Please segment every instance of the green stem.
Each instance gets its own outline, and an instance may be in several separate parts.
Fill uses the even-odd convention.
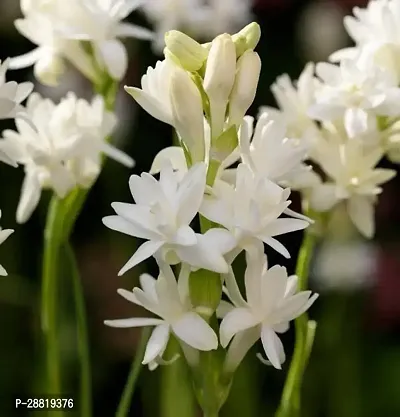
[[[142,365],[141,363],[143,359],[148,339],[149,339],[151,330],[150,328],[146,328],[142,330],[140,341],[133,360],[126,384],[125,385],[116,414],[116,417],[126,417],[129,412],[132,399],[136,385],[136,383],[140,373]]]
[[[80,417],[90,417],[92,414],[92,397],[91,374],[91,369],[89,343],[86,312],[84,293],[78,267],[73,250],[70,244],[66,243],[64,246],[68,261],[73,282],[74,296],[77,325],[77,341],[81,368],[80,383],[81,396],[80,394]]]
[[[62,213],[62,207],[58,198],[55,195],[50,202],[47,218],[44,237],[45,242],[43,262],[42,287],[41,324],[44,333],[47,353],[47,372],[49,393],[57,394],[61,394],[61,385],[60,378],[57,327],[57,286],[58,266],[59,250],[61,239],[62,222],[63,218]]]
[[[305,313],[295,320],[295,345],[292,359],[284,387],[280,405],[275,417],[296,417],[300,415],[301,401],[301,388],[303,376],[311,349],[315,331],[315,323],[308,320],[308,315]],[[309,270],[314,248],[316,243],[316,236],[313,231],[306,230],[296,266],[296,274],[299,278],[298,287],[299,291],[303,291],[307,289],[308,285]]]

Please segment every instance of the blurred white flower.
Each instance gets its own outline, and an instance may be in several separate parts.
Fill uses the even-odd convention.
[[[33,84],[30,82],[18,83],[14,81],[6,81],[6,73],[9,67],[9,63],[10,59],[0,62],[0,119],[6,119],[13,118],[24,113],[24,108],[21,104],[29,95],[33,89]]]
[[[141,274],[140,279],[142,289],[134,288],[132,292],[119,288],[118,293],[127,300],[146,309],[160,318],[132,318],[116,320],[108,320],[104,323],[109,326],[122,328],[155,326],[147,345],[142,364],[148,364],[151,370],[155,369],[157,362],[161,361],[171,333],[186,344],[198,350],[207,351],[218,349],[218,340],[216,334],[203,318],[193,311],[189,295],[188,280],[190,271],[186,268],[182,268],[177,282],[171,268],[167,265],[160,263],[161,269],[157,280],[147,274]]]
[[[148,240],[143,243],[118,274],[121,275],[146,259],[154,255],[161,256],[167,263],[176,264],[182,261],[196,268],[202,268],[222,273],[227,273],[228,267],[223,255],[233,249],[235,243],[233,237],[224,229],[211,229],[204,235],[196,234],[189,225],[198,212],[203,199],[206,181],[206,167],[204,163],[197,163],[184,176],[175,174],[170,164],[164,165],[161,170],[159,181],[147,173],[143,173],[140,177],[135,175],[130,178],[129,184],[131,192],[136,204],[118,203],[113,203],[112,206],[117,215],[105,217],[102,222],[111,229],[133,236]]]
[[[328,240],[323,243],[317,252],[314,269],[315,280],[318,286],[323,290],[331,290],[348,291],[367,288],[373,284],[374,280],[374,276],[377,271],[377,251],[373,246],[362,241],[340,241]]]
[[[0,143],[0,149],[24,166],[26,174],[17,211],[17,221],[22,224],[29,218],[39,202],[42,188],[51,188],[61,199],[78,184],[85,187],[90,186],[100,171],[101,163],[101,152],[129,166],[133,166],[133,160],[107,143],[106,138],[115,126],[115,118],[113,114],[105,110],[103,100],[99,97],[94,98],[92,104],[77,98],[72,92],[57,105],[48,99],[43,99],[40,95],[35,93],[29,97],[26,109],[26,119],[16,119],[17,131],[7,130],[3,131],[3,139]]]
[[[226,293],[234,306],[224,305],[223,312],[219,311],[224,317],[220,326],[220,343],[225,348],[233,338],[232,342],[229,348],[225,366],[231,371],[235,369],[252,345],[261,338],[264,350],[269,361],[275,368],[280,369],[282,364],[285,360],[285,355],[283,345],[277,334],[286,332],[289,328],[289,322],[304,313],[311,306],[318,296],[317,294],[311,295],[311,291],[305,291],[297,292],[297,276],[288,277],[286,268],[276,265],[268,270],[267,259],[261,249],[246,253],[247,266],[245,274],[246,301],[243,299],[232,271],[226,277]]]
[[[316,73],[324,83],[315,92],[315,103],[309,109],[309,115],[317,120],[328,121],[334,121],[343,118],[347,134],[352,138],[367,131],[369,117],[384,116],[396,116],[400,114],[400,89],[397,85],[396,79],[388,72],[373,65],[362,65],[356,60],[342,60],[339,66],[328,63],[319,63],[316,67]]]
[[[285,123],[287,130],[287,136],[294,138],[303,139],[312,145],[318,138],[318,130],[315,123],[308,114],[308,110],[315,101],[314,97],[316,88],[319,86],[319,82],[314,76],[314,64],[308,63],[305,67],[298,80],[295,85],[287,74],[281,75],[272,86],[271,90],[280,110],[267,106],[260,107],[260,114],[267,113],[272,120]]]
[[[57,83],[59,77],[64,71],[64,59],[68,60],[86,76],[93,81],[97,80],[100,75],[96,66],[101,66],[113,78],[118,80],[122,78],[126,72],[128,60],[126,49],[119,38],[130,37],[150,40],[154,37],[149,30],[122,21],[134,10],[141,5],[142,1],[122,0],[71,0],[67,2],[62,0],[44,1],[38,0],[29,2],[21,0],[21,8],[25,18],[15,21],[17,29],[26,37],[39,47],[27,54],[12,59],[11,64],[13,69],[23,68],[35,64],[35,74],[43,83],[53,85]],[[90,56],[83,47],[80,41],[92,41],[94,57]],[[96,64],[92,61],[95,57]]]
[[[361,53],[363,59],[367,61],[371,60],[381,67],[389,71],[400,81],[400,39],[398,29],[400,18],[400,9],[398,0],[370,0],[366,8],[354,7],[353,12],[354,16],[346,16],[344,19],[344,24],[347,31],[356,44],[356,46],[340,50],[332,54],[330,58],[333,61],[339,61],[343,59],[353,59]]]
[[[290,189],[284,189],[266,178],[255,175],[245,164],[240,164],[237,169],[236,180],[236,185],[232,186],[222,181],[216,181],[215,185],[212,190],[211,195],[206,195],[200,209],[200,213],[210,220],[224,226],[235,236],[238,246],[242,248],[260,239],[287,258],[291,258],[289,252],[279,241],[273,237],[306,228],[310,223],[302,219],[286,218],[277,218],[287,210],[291,202],[289,199]]]
[[[311,168],[303,162],[308,157],[309,146],[299,139],[286,137],[286,127],[283,122],[270,120],[268,113],[262,113],[256,124],[253,134],[254,119],[247,115],[241,128],[240,143],[241,156],[244,163],[249,166],[254,173],[262,177],[277,183],[282,186],[296,189],[307,188],[315,184],[316,180]]]
[[[0,226],[0,245],[5,242],[5,241],[14,231],[15,230],[9,229],[2,229]],[[8,275],[7,272],[1,264],[0,266],[0,276],[6,276]],[[0,209],[0,218],[1,220],[2,213]]]
[[[328,181],[314,187],[309,202],[316,211],[327,211],[340,201],[345,201],[348,213],[353,223],[362,234],[369,238],[373,236],[375,227],[374,216],[374,205],[378,196],[382,191],[380,185],[388,181],[396,175],[396,171],[389,169],[375,168],[383,155],[382,149],[365,150],[362,143],[358,139],[348,140],[342,144],[335,136],[325,141],[321,141],[318,148],[318,157],[316,161],[328,176]]]
[[[170,30],[175,29],[182,30],[199,40],[210,41],[213,37],[223,33],[233,33],[251,21],[251,8],[252,4],[251,0],[206,0],[147,0],[143,6],[143,10],[150,21],[152,21],[156,28],[156,36],[154,44],[156,51],[161,52],[164,46],[164,34]]]

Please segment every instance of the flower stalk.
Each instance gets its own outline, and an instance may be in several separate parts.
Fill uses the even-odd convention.
[[[316,323],[309,320],[307,311],[295,320],[295,345],[292,359],[284,387],[279,408],[275,417],[296,417],[300,416],[301,408],[301,387],[305,370],[311,351],[315,335]],[[304,236],[296,266],[296,274],[299,279],[298,283],[299,291],[303,291],[307,289],[311,262],[317,239],[317,236],[313,228],[305,229]]]

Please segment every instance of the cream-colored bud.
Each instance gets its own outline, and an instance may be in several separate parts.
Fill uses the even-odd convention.
[[[63,58],[57,55],[53,54],[44,55],[44,56],[38,60],[34,67],[34,75],[42,84],[50,86],[57,86],[59,82],[60,77],[64,74],[65,70],[65,64]]]
[[[261,30],[260,26],[256,22],[252,22],[241,30],[241,31],[236,34],[232,36],[232,38],[237,48],[238,56],[240,56],[247,50],[254,50],[258,43],[260,39],[261,35]]]
[[[165,34],[166,51],[166,55],[185,70],[192,72],[198,71],[202,67],[208,56],[208,51],[199,43],[182,32],[175,30],[171,30]]]
[[[226,115],[226,110],[231,92],[234,84],[236,71],[236,55],[235,46],[230,35],[224,34],[215,38],[209,52],[203,85],[209,99],[210,107],[212,138],[219,137],[223,131]]]
[[[229,103],[229,124],[232,125],[234,124],[238,126],[242,123],[242,119],[253,102],[255,97],[259,78],[261,70],[261,61],[259,55],[253,51],[249,50],[248,49],[238,61],[237,66],[237,71],[234,85]]]
[[[188,73],[177,66],[171,75],[170,96],[171,105],[173,117],[173,123],[181,138],[185,144],[191,156],[192,163],[203,161],[205,156],[204,123],[203,108],[201,95],[198,89]]]

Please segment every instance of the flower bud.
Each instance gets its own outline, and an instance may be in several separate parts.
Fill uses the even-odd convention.
[[[234,84],[236,71],[236,55],[235,46],[230,35],[224,34],[215,38],[209,52],[203,85],[209,99],[211,120],[212,138],[219,137],[223,130],[226,114],[226,109],[232,89]]]
[[[252,22],[241,30],[241,31],[231,37],[237,49],[238,55],[240,56],[247,50],[254,50],[258,43],[260,39],[261,35],[261,28],[256,22]]]
[[[179,31],[171,30],[165,34],[165,39],[166,47],[164,51],[165,55],[187,71],[194,72],[199,70],[203,65],[207,58],[208,52],[203,46],[187,35]]]
[[[242,123],[242,120],[254,100],[261,70],[261,61],[259,55],[253,51],[248,50],[239,58],[237,65],[237,71],[234,85],[229,104],[229,121],[230,125],[234,124],[238,126]]]
[[[205,153],[204,124],[203,108],[201,95],[198,89],[188,73],[177,66],[171,75],[170,98],[173,117],[173,124],[183,141],[187,147],[191,157],[192,164],[204,160]]]
[[[53,87],[58,85],[60,77],[62,76],[65,70],[65,64],[63,58],[55,54],[47,54],[40,58],[37,62],[34,67],[34,75],[39,81],[45,85],[51,86]]]

